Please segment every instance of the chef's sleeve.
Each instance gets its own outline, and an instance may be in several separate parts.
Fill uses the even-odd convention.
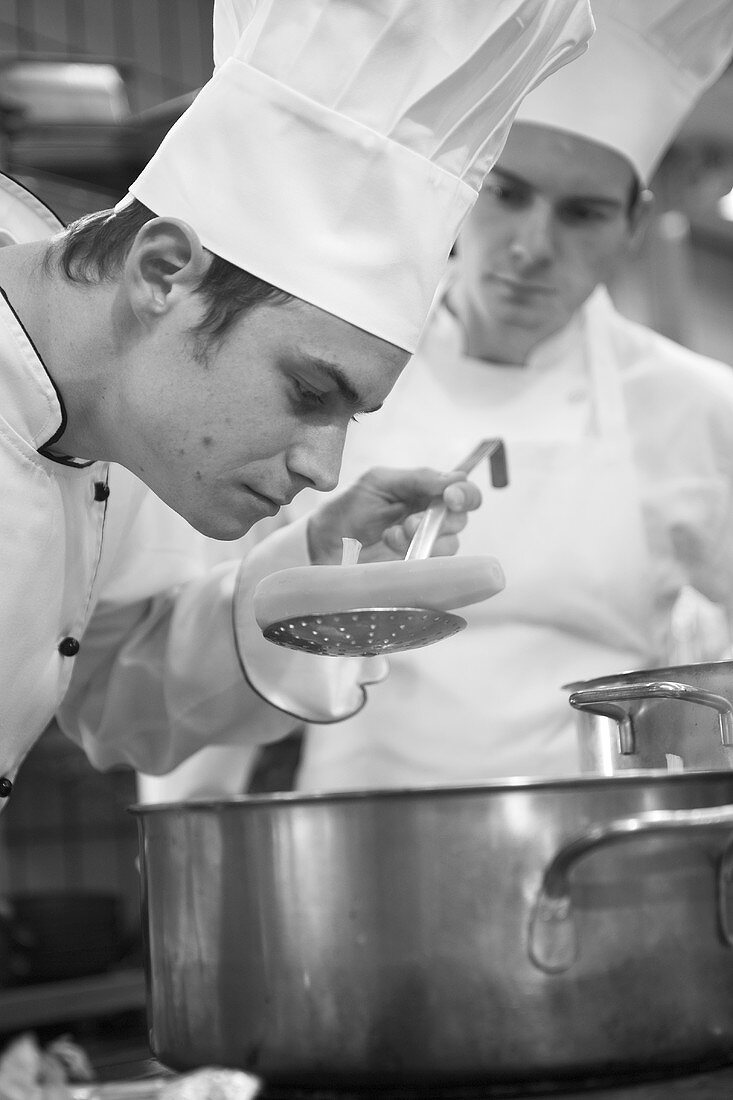
[[[388,663],[384,657],[346,657],[321,656],[277,646],[264,639],[254,615],[254,592],[260,580],[278,569],[296,567],[309,561],[307,545],[307,517],[303,517],[274,533],[250,552],[239,567],[233,603],[235,639],[245,676],[255,691],[301,722],[326,723],[340,721],[358,712],[366,704],[366,686],[382,681],[388,674]]]
[[[264,744],[289,734],[298,718],[335,722],[364,705],[363,667],[376,659],[320,658],[284,650],[263,639],[251,613],[251,593],[259,577],[280,568],[308,563],[305,520],[272,535],[242,559],[224,560],[213,566],[203,539],[161,503],[151,498],[129,524],[118,507],[118,533],[110,532],[115,549],[114,562],[105,577],[100,598],[82,640],[70,686],[58,714],[59,724],[99,769],[127,765],[150,775],[165,774],[206,745]]]
[[[697,641],[686,644],[691,657],[698,646],[703,659],[711,659],[725,650],[733,618],[733,376],[729,367],[674,345],[664,344],[665,355],[645,372],[639,371],[635,403],[631,405],[644,470],[649,471],[645,488],[645,507],[660,589],[680,587],[683,593],[673,618],[673,626],[682,619],[688,632],[691,624]],[[711,606],[694,595],[699,592]]]

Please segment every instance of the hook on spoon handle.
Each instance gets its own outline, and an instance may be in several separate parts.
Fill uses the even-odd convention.
[[[508,471],[506,455],[506,451],[502,440],[494,440],[495,447],[489,453],[489,460],[491,481],[493,488],[503,488],[508,486]]]
[[[459,471],[469,474],[484,457],[488,456],[489,460],[492,485],[496,488],[506,487],[508,480],[506,453],[503,440],[496,438],[482,440],[464,460],[454,467],[454,471]]]

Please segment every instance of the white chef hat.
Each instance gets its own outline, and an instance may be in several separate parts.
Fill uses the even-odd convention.
[[[729,0],[592,0],[597,29],[586,55],[529,94],[517,111],[517,120],[560,129],[611,148],[629,159],[642,183],[647,183],[679,127],[707,87],[715,81],[729,61],[733,47],[733,2]]]
[[[582,52],[594,26],[586,0],[216,0],[214,23],[216,71],[131,187],[131,194],[157,214],[181,218],[193,226],[206,248],[264,280],[408,351],[414,350],[458,229],[500,150],[522,95],[540,79]]]

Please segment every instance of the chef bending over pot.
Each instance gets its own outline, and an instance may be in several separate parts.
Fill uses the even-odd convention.
[[[248,655],[235,647],[232,624],[243,611],[233,596],[239,561],[208,569],[200,549],[206,538],[234,541],[305,488],[334,489],[348,421],[381,406],[415,346],[457,231],[497,153],[521,95],[547,73],[580,53],[593,28],[587,2],[422,3],[355,7],[341,0],[302,4],[224,0],[215,7],[215,73],[118,206],[63,229],[43,206],[7,178],[0,191],[4,247],[0,252],[0,410],[0,482],[3,496],[0,691],[0,795],[7,798],[23,758],[53,715],[100,769],[124,763],[154,773],[166,771],[204,744],[280,736],[291,720],[264,701],[247,680]],[[265,552],[271,565],[328,561],[344,535],[371,544],[443,492],[450,509],[444,552],[480,496],[462,477],[423,470],[375,473]],[[340,693],[361,695],[358,660],[350,684],[329,685],[329,671],[280,684],[275,703],[295,708],[301,692],[338,714]],[[392,553],[401,555],[410,526],[391,538]]]
[[[306,790],[458,783],[515,775],[559,775],[578,771],[575,723],[563,683],[667,663],[673,607],[684,585],[693,586],[729,613],[733,607],[733,371],[620,316],[604,288],[641,236],[652,206],[647,184],[684,117],[729,61],[733,40],[733,4],[728,0],[595,0],[597,29],[586,54],[529,93],[460,236],[456,262],[417,354],[401,376],[383,411],[357,425],[347,441],[343,469],[347,480],[374,463],[435,462],[448,468],[478,436],[502,437],[507,445],[509,487],[490,490],[462,536],[461,553],[494,553],[503,564],[507,587],[490,601],[465,610],[469,628],[438,646],[390,656],[390,674],[365,708],[333,732],[302,712],[308,728],[295,785]],[[306,492],[287,515],[301,514],[315,503]]]

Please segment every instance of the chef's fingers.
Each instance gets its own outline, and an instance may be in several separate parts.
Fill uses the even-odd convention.
[[[381,498],[385,503],[389,502],[405,512],[421,510],[443,496],[450,489],[451,508],[474,510],[481,502],[481,493],[476,483],[470,482],[462,471],[440,472],[427,467],[408,469],[398,469],[386,467],[375,467],[366,472],[353,487]],[[460,495],[465,492],[465,503]]]
[[[442,556],[455,554],[459,548],[459,540],[458,536],[465,527],[468,521],[468,516],[464,510],[454,512],[448,511],[444,516],[440,531],[431,551],[431,556]],[[423,517],[423,513],[416,513],[406,518],[402,524],[393,525],[384,531],[383,542],[394,553],[403,558]]]
[[[456,554],[460,547],[460,541],[457,535],[440,535],[435,541],[431,550],[430,557],[446,556],[451,556]]]
[[[403,558],[409,545],[410,539],[406,533],[403,525],[394,525],[384,531],[382,538],[383,543],[397,558]],[[378,559],[383,556],[377,551],[374,556]]]
[[[464,528],[467,518],[466,513],[476,510],[482,504],[482,494],[477,484],[466,479],[458,472],[445,475],[431,475],[441,478],[455,478],[460,479],[452,482],[429,500],[431,504],[441,500],[445,504],[447,511],[441,526],[441,533],[458,531]],[[415,510],[405,517],[402,524],[412,535],[425,515],[422,510]]]
[[[453,512],[449,510],[444,513],[439,531],[438,537],[460,533],[466,526],[469,521],[469,514],[462,508]],[[424,517],[424,513],[415,513],[405,518],[401,525],[407,537],[411,539],[417,530]]]
[[[476,510],[482,502],[482,494],[477,484],[467,480],[462,480],[450,485],[443,491],[442,498],[450,513],[461,513]]]
[[[405,525],[396,525],[386,530],[383,536],[383,544],[398,558],[404,558],[413,536],[405,529]],[[456,554],[460,547],[460,540],[457,533],[442,533],[436,540],[432,547],[430,556],[448,556]],[[381,556],[377,554],[370,556],[375,560],[379,560]]]

